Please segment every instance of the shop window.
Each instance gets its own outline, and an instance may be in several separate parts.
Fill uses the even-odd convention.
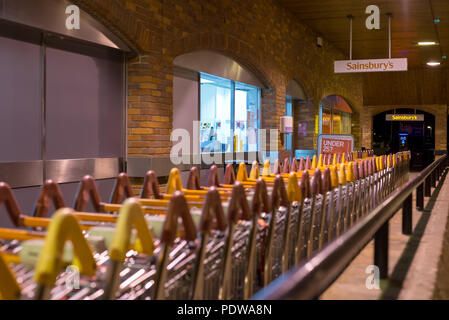
[[[286,104],[285,115],[288,116],[293,116],[293,99],[291,96],[287,95],[286,98]],[[285,146],[285,150],[292,150],[292,134],[285,134],[284,142]]]
[[[320,104],[320,134],[351,134],[351,128],[352,110],[343,98],[338,96],[332,95],[334,96],[329,96],[322,100]]]
[[[205,153],[212,152],[245,152],[258,151],[258,139],[260,100],[260,89],[256,87],[238,82],[207,74],[201,72],[200,77],[200,126],[201,152]]]
[[[331,110],[324,108],[322,108],[321,111],[321,133],[324,134],[331,134],[332,132],[332,125],[331,123],[332,119],[332,115]]]

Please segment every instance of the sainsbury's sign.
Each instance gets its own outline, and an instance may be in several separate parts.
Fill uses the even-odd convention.
[[[386,121],[424,121],[424,114],[386,114]]]
[[[334,69],[335,73],[348,73],[371,72],[378,72],[401,71],[407,71],[407,58],[400,58],[396,59],[380,59],[358,60],[350,60],[334,61]]]

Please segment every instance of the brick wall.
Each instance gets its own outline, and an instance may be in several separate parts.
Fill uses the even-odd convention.
[[[293,101],[293,119],[294,117],[293,147],[295,149],[314,149],[315,131],[315,107],[312,101],[305,102],[301,101]],[[306,136],[298,136],[298,126],[299,122],[306,125]]]
[[[170,134],[172,118],[172,98],[171,94],[172,86],[172,75],[166,74],[163,80],[157,71],[158,66],[152,57],[148,56],[140,56],[128,62],[128,150],[129,156],[136,157],[140,157],[148,155],[165,155],[169,153],[171,144],[170,139]]]
[[[104,24],[137,51],[139,55],[128,62],[128,81],[129,85],[128,110],[129,128],[128,133],[129,157],[149,157],[168,156],[171,144],[169,138],[172,126],[173,61],[176,56],[198,50],[212,50],[229,56],[253,72],[269,89],[264,91],[262,105],[262,128],[278,128],[278,117],[283,114],[285,109],[285,86],[292,79],[299,79],[303,85],[307,95],[313,101],[316,113],[320,100],[331,93],[343,96],[355,110],[360,110],[362,103],[362,82],[359,75],[333,75],[333,60],[347,58],[326,42],[321,49],[315,45],[316,34],[300,23],[296,17],[282,7],[274,0],[127,0],[74,0],[72,1]],[[358,118],[353,120],[358,123]]]
[[[364,143],[361,143],[361,128],[366,125],[366,123],[362,121],[360,114],[355,110],[353,110],[353,112],[351,120],[351,130],[352,134],[354,137],[354,144],[357,148],[359,147],[363,147],[368,148],[362,144]]]

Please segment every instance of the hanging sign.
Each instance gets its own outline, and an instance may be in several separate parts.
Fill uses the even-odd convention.
[[[372,72],[379,72],[402,71],[407,71],[408,67],[407,58],[397,58],[393,59],[379,59],[357,60],[342,60],[334,62],[334,69],[335,73],[349,73]]]
[[[354,137],[351,135],[331,135],[323,134],[318,136],[318,154],[339,153],[348,153],[353,151],[354,141]]]
[[[386,114],[386,121],[424,121],[424,114]]]

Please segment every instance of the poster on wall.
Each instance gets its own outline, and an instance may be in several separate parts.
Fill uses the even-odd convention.
[[[299,137],[303,137],[307,136],[307,123],[305,122],[301,122],[299,123],[298,124],[298,129],[297,133]]]
[[[325,134],[321,134],[318,138],[318,152],[317,150],[318,155],[322,153],[324,154],[335,153],[348,153],[353,151],[354,145],[354,137],[351,135],[336,135],[338,134],[331,135]]]

